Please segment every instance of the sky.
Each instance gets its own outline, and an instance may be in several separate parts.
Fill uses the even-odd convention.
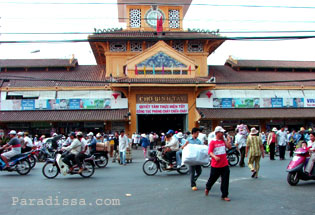
[[[305,0],[231,0],[193,0],[184,20],[184,29],[195,28],[210,30],[219,30],[222,36],[234,37],[239,36],[274,36],[315,35],[315,6],[315,1]],[[94,33],[94,28],[101,29],[127,27],[124,23],[118,23],[118,12],[115,0],[26,0],[0,0],[0,41],[20,40],[45,40],[86,39],[88,34],[57,35],[53,34],[28,35],[20,33],[35,33],[86,32]],[[285,60],[314,61],[315,39],[301,39],[297,40],[225,41],[208,59],[208,65],[221,65],[225,63],[226,59],[230,56],[236,59],[275,60]],[[96,63],[88,41],[84,43],[48,43],[14,44],[1,43],[0,48],[0,59],[26,59],[49,58],[71,58],[72,54],[77,58],[80,65]],[[226,33],[241,31],[314,31],[314,32],[286,33]],[[106,3],[104,4],[64,4],[66,3]],[[249,7],[245,5],[255,5],[264,7]],[[62,3],[60,4],[46,4],[48,3]],[[18,33],[20,34],[7,34],[9,33]]]

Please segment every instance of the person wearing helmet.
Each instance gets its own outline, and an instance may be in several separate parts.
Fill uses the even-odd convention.
[[[87,134],[88,138],[88,141],[87,139],[88,146],[90,149],[90,153],[93,154],[96,152],[96,147],[97,141],[92,132],[91,132]],[[98,139],[99,137],[100,139],[101,135],[99,132],[97,135]]]
[[[17,137],[19,140],[21,145],[21,149],[25,148],[25,142],[23,137],[24,133],[20,131],[20,132],[17,133]]]
[[[71,144],[75,138],[76,136],[75,132],[71,132],[69,135],[69,136],[66,140],[64,144],[65,147],[70,146],[68,145],[72,145]]]
[[[174,132],[173,130],[169,130],[166,134],[166,146],[165,144],[166,151],[165,155],[169,162],[169,166],[168,164],[167,169],[173,168],[172,161],[173,161],[173,157],[176,156],[176,153],[179,149],[179,144],[178,140],[174,135],[173,137]]]
[[[8,149],[10,149],[10,151],[1,154],[1,157],[3,161],[4,161],[6,165],[5,168],[9,168],[9,163],[8,163],[10,159],[11,158],[16,155],[21,154],[21,144],[19,140],[16,136],[16,132],[15,130],[11,130],[9,134],[10,136],[10,141],[1,148],[1,150]]]
[[[70,153],[65,157],[63,158],[63,162],[68,165],[69,169],[69,172],[72,172],[73,170],[73,168],[72,163],[73,163],[76,156],[77,155],[83,150],[84,146],[83,142],[82,144],[83,133],[81,132],[77,132],[76,136],[77,138],[73,140],[73,141],[70,146],[66,147],[62,147],[62,150],[68,151]],[[82,166],[81,166],[80,170],[81,172],[83,171]]]
[[[30,139],[29,134],[30,133],[26,132],[24,134],[24,141],[25,145],[24,143],[24,149],[22,146],[22,153],[26,152],[31,151],[33,146],[33,142],[31,138]]]

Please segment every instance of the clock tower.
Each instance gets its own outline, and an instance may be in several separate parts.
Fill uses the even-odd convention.
[[[163,24],[163,31],[179,31],[183,30],[182,22],[192,0],[175,0],[171,1],[165,0],[156,0],[151,2],[147,4],[142,4],[137,5],[138,1],[132,0],[118,0],[118,10],[119,22],[127,22],[127,30],[138,31],[138,30],[145,31],[156,31],[157,20],[162,18]]]

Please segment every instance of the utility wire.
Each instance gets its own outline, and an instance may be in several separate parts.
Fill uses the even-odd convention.
[[[0,2],[0,4],[4,4],[31,5],[147,5],[168,6],[193,6],[191,5],[200,6],[221,7],[239,7],[260,8],[275,8],[294,9],[315,9],[315,7],[309,6],[295,6],[273,5],[260,5],[238,4],[220,4],[198,3],[168,3],[144,2],[123,3],[115,2],[20,2],[8,1],[6,2]]]
[[[295,30],[289,31],[291,30],[283,31],[271,31],[265,30],[267,31],[220,31],[217,33],[222,34],[269,34],[282,33],[280,34],[287,33],[315,33],[315,30]],[[5,32],[0,34],[7,35],[63,35],[82,34],[93,34],[96,32]],[[119,33],[117,32],[106,32],[106,34],[115,33]],[[186,32],[175,32],[178,33],[188,33]]]
[[[209,36],[199,37],[198,38],[194,37],[177,38],[177,39],[186,40],[198,39],[199,40],[205,39],[216,40],[235,40],[233,41],[240,40],[256,40],[254,41],[261,40],[269,41],[272,40],[283,40],[308,39],[315,38],[315,35],[299,36],[275,36],[265,37],[267,36],[261,37],[215,37],[214,35],[212,38],[210,33]],[[121,40],[123,39],[119,37],[120,38],[112,38],[108,39],[104,38],[94,39],[77,39],[55,40],[6,40],[0,41],[0,44],[15,44],[36,43],[71,43],[92,42],[106,42],[110,40]],[[166,36],[161,37],[157,35],[156,37],[147,38],[145,39],[153,41],[158,40],[172,40],[175,38]],[[136,41],[144,39],[138,36],[137,38],[122,38],[124,39],[131,39]]]
[[[88,83],[94,83],[96,84],[101,83],[105,84],[110,83],[126,83],[143,84],[147,84],[149,83],[144,81],[134,82],[118,80],[112,81],[110,80],[116,78],[108,78],[108,80],[102,81],[79,80],[74,80],[54,79],[44,79],[29,77],[28,78],[24,76],[25,77],[17,78],[7,78],[8,76],[4,77],[0,77],[0,80],[6,81],[10,80],[21,81],[40,81],[61,82],[66,82],[73,83],[71,82]],[[247,81],[237,82],[220,82],[210,83],[212,84],[221,85],[225,85],[246,84],[261,84],[278,83],[282,83],[303,82],[315,82],[315,79],[298,79],[296,80],[290,80],[260,81],[251,81],[245,82]],[[204,82],[196,81],[194,82],[180,82],[183,84],[205,84]],[[150,84],[163,84],[165,83],[157,82],[150,82]],[[164,84],[178,84],[178,82],[168,82]]]

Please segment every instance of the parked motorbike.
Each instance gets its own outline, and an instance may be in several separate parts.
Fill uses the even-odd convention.
[[[27,175],[30,171],[32,169],[30,163],[28,159],[28,155],[22,154],[20,154],[13,157],[9,160],[9,168],[5,168],[6,165],[4,161],[3,161],[0,156],[0,170],[3,171],[7,171],[9,172],[16,171],[21,175]]]
[[[95,158],[95,163],[97,167],[101,168],[105,168],[107,166],[108,162],[108,152],[104,151],[98,151],[93,154]]]
[[[88,178],[92,176],[94,174],[95,170],[94,159],[94,155],[84,159],[83,162],[82,166],[84,169],[80,174],[79,172],[79,168],[77,164],[74,164],[73,167],[74,167],[73,171],[69,172],[69,167],[62,161],[64,156],[61,151],[58,151],[54,159],[48,158],[45,164],[42,169],[42,172],[45,177],[49,179],[53,179],[54,178],[59,174],[65,175],[69,174],[71,175],[75,174],[79,174],[84,178]]]
[[[176,171],[181,174],[187,174],[189,170],[188,166],[186,165],[184,165],[180,168],[176,168],[176,158],[174,159],[173,168],[167,168],[168,161],[166,161],[164,156],[163,155],[163,150],[162,148],[158,148],[157,151],[151,151],[149,154],[149,159],[144,162],[143,167],[143,171],[146,175],[151,176],[155,175],[158,171],[159,170],[160,172],[165,171]]]
[[[235,146],[232,146],[232,148],[227,150],[227,152],[226,152],[229,165],[230,166],[236,166],[239,162],[240,153],[239,152]],[[202,166],[206,168],[211,166],[211,159],[210,157],[210,162],[208,164],[202,165]]]
[[[315,180],[315,169],[314,167],[310,175],[306,174],[305,171],[306,164],[308,163],[309,159],[309,155],[308,148],[304,149],[305,148],[299,148],[294,152],[294,156],[290,162],[286,170],[288,173],[287,177],[287,181],[290,185],[294,186],[297,185],[300,179],[305,181],[310,180]]]

